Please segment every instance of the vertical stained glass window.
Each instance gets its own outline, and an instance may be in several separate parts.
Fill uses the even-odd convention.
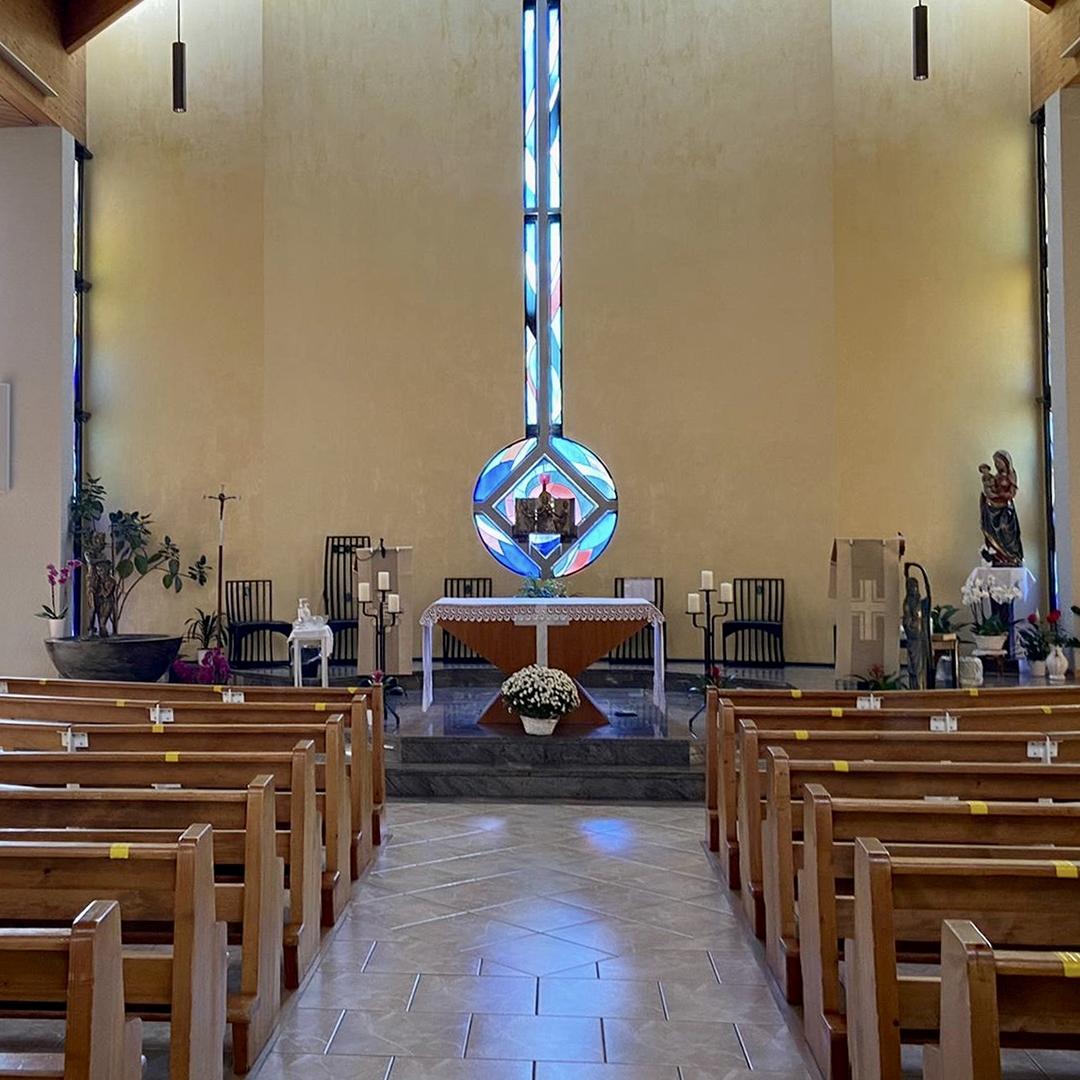
[[[526,217],[524,234],[525,260],[524,292],[525,298],[525,412],[527,429],[534,429],[538,423],[539,411],[539,351],[538,308],[538,226],[535,217]]]
[[[562,295],[561,280],[562,266],[561,243],[561,223],[556,219],[549,222],[549,248],[550,270],[549,325],[548,347],[549,351],[549,419],[553,429],[560,429],[563,421],[562,382]]]
[[[558,210],[561,205],[561,121],[560,115],[561,103],[561,59],[560,10],[557,3],[549,6],[548,15],[548,163],[549,167],[548,188],[548,209]]]

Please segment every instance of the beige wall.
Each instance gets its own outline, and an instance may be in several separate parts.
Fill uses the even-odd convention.
[[[952,600],[979,547],[976,465],[1001,443],[1015,452],[1026,497],[1020,510],[1032,552],[1038,551],[1031,263],[1032,215],[1026,16],[1017,0],[938,0],[932,11],[934,79],[919,86],[910,81],[909,11],[843,0],[750,4],[730,0],[566,0],[564,65],[567,432],[604,456],[619,486],[622,523],[604,560],[571,583],[575,591],[609,593],[614,574],[663,574],[668,588],[672,655],[693,655],[700,641],[678,612],[700,569],[788,578],[790,656],[818,662],[832,657],[825,563],[833,534],[906,532],[942,598]],[[498,592],[514,587],[474,539],[468,510],[472,482],[489,454],[521,433],[518,0],[329,0],[325,3],[187,0],[191,111],[180,118],[168,111],[168,4],[148,0],[89,46],[88,80],[93,189],[92,463],[116,493],[154,514],[191,548],[213,544],[213,509],[200,498],[223,480],[245,496],[235,512],[229,574],[273,577],[282,616],[298,594],[318,596],[324,533],[362,531],[416,546],[420,603],[439,595],[443,575],[493,573]],[[154,597],[133,614],[142,627],[180,621],[197,599]]]

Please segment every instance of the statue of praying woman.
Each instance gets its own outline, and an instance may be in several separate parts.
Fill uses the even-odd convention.
[[[906,590],[902,614],[902,625],[907,656],[908,676],[908,690],[923,690],[927,688],[931,653],[930,629],[927,618],[926,606],[920,593],[918,581],[912,575],[905,578]]]
[[[1023,551],[1019,521],[1014,502],[1018,489],[1017,477],[1010,454],[1002,449],[993,454],[993,470],[988,464],[980,464],[979,469],[982,480],[982,493],[980,499],[981,526],[984,537],[983,558],[994,567],[1018,567],[1023,565]]]

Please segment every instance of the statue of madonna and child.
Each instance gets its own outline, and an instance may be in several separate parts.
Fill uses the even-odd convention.
[[[1019,521],[1014,502],[1018,489],[1017,475],[1010,454],[1002,449],[993,454],[993,467],[984,463],[979,466],[982,482],[980,501],[981,526],[984,538],[983,557],[992,567],[1021,567],[1024,559]]]

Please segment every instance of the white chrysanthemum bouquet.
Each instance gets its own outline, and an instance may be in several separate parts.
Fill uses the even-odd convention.
[[[507,709],[514,714],[541,719],[558,719],[574,710],[580,706],[579,694],[573,680],[562,670],[536,665],[532,665],[518,671],[505,680],[501,688],[502,699]]]

